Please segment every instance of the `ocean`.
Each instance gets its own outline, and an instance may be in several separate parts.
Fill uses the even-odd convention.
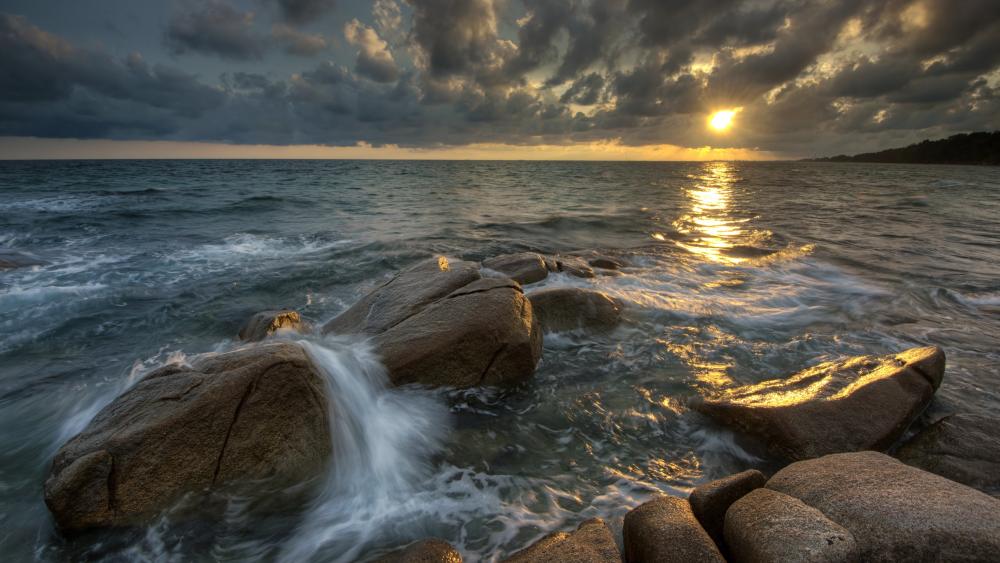
[[[960,412],[1000,414],[1000,172],[990,167],[773,162],[643,163],[372,161],[191,161],[0,161],[0,248],[31,253],[47,264],[0,272],[0,551],[6,560],[206,560],[349,561],[371,557],[425,536],[443,537],[472,561],[509,554],[550,533],[599,515],[618,528],[626,511],[657,494],[685,495],[697,483],[772,461],[745,450],[735,435],[685,407],[689,398],[724,387],[786,376],[822,361],[935,343],[947,352],[947,375],[924,419]],[[624,322],[614,332],[548,334],[535,378],[514,388],[457,390],[386,387],[377,358],[360,338],[308,336],[302,342],[322,367],[348,424],[340,430],[356,447],[341,452],[324,491],[295,514],[249,515],[245,499],[231,498],[220,520],[195,524],[163,518],[146,528],[64,538],[57,533],[42,499],[42,486],[55,451],[118,394],[155,366],[234,348],[241,323],[258,310],[292,307],[316,325],[332,318],[400,269],[433,255],[472,260],[523,250],[558,254],[591,249],[615,253],[629,262],[620,275],[581,279],[557,273],[525,290],[561,286],[594,287],[625,302]]]

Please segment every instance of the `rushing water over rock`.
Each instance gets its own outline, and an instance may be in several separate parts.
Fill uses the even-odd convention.
[[[15,560],[143,559],[364,559],[427,536],[446,538],[470,560],[513,553],[552,530],[570,530],[593,516],[619,530],[624,512],[661,492],[680,494],[708,479],[772,462],[744,452],[733,434],[687,408],[692,397],[790,375],[825,361],[938,344],[948,354],[948,368],[925,419],[957,412],[994,414],[1000,409],[998,340],[1000,291],[1000,186],[994,169],[968,167],[763,163],[187,162],[0,163],[0,247],[29,253],[45,263],[0,272],[0,550]],[[145,372],[164,363],[233,348],[241,324],[258,311],[292,309],[320,327],[398,271],[437,254],[473,261],[523,251],[565,255],[581,250],[611,252],[625,264],[618,274],[581,278],[555,271],[525,292],[571,287],[600,291],[624,305],[617,329],[546,334],[536,377],[514,388],[452,391],[386,387],[378,363],[360,341],[297,336],[329,376],[332,400],[345,402],[335,429],[339,458],[322,493],[295,513],[261,514],[246,499],[224,498],[226,519],[189,526],[166,517],[147,529],[63,539],[52,527],[40,490],[56,449]]]

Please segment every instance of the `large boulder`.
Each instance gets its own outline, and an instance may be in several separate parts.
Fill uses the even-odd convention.
[[[777,455],[789,460],[809,459],[831,453],[873,449],[884,450],[900,437],[912,421],[927,406],[943,377],[945,362],[944,352],[935,346],[911,349],[896,355],[855,357],[843,361],[822,363],[790,377],[732,389],[692,401],[694,409],[718,421],[759,438]]]
[[[498,272],[522,284],[528,284],[542,281],[547,277],[549,270],[543,257],[536,253],[526,252],[503,255],[482,261],[484,267]]]
[[[326,324],[321,331],[328,333],[374,335],[384,332],[417,313],[428,305],[441,299],[468,284],[481,278],[478,264],[473,262],[449,260],[443,256],[422,261],[398,274],[364,297],[346,311]]]
[[[1000,494],[1000,419],[988,415],[966,414],[956,414],[944,418],[924,429],[897,450],[896,457],[906,463],[995,495]]]
[[[850,563],[858,561],[857,544],[851,532],[827,518],[823,513],[790,496],[768,489],[761,488],[750,492],[731,506],[725,516],[725,537],[731,562],[744,563]]]
[[[1000,551],[1000,501],[977,490],[900,462],[884,454],[867,451],[830,455],[816,459],[794,463],[781,470],[768,481],[766,488],[794,497],[823,513],[826,517],[850,531],[857,542],[859,559],[865,561],[995,561]]]
[[[433,538],[417,542],[403,549],[395,551],[379,558],[375,563],[462,563],[463,559],[460,553],[453,546],[442,540]]]
[[[596,518],[583,522],[575,532],[558,532],[550,534],[523,550],[515,554],[505,561],[511,563],[621,563],[621,557],[611,532],[602,519]]]
[[[541,290],[530,294],[528,298],[544,332],[554,332],[585,329],[610,330],[619,324],[623,307],[620,301],[599,291],[568,287]]]
[[[98,527],[141,524],[178,501],[182,495],[247,482],[297,483],[320,474],[331,456],[330,416],[323,377],[299,346],[289,343],[273,343],[247,349],[196,358],[190,365],[169,365],[153,371],[98,413],[88,426],[56,453],[44,491],[45,501],[60,528],[69,531]]]
[[[541,356],[542,332],[528,300],[517,283],[509,279],[485,278],[472,282],[422,309],[417,313],[375,337],[373,342],[394,384],[420,383],[439,386],[464,387],[515,383],[531,377]]]
[[[263,340],[281,330],[303,332],[307,329],[298,312],[291,310],[272,310],[257,313],[250,318],[239,331],[238,337],[243,341],[252,342]]]
[[[702,527],[693,513],[687,500],[670,496],[663,496],[643,504],[629,512],[624,519],[623,533],[625,561],[629,563],[655,562],[660,563],[686,563],[695,561],[710,563],[724,563],[725,560],[710,536]]]
[[[733,503],[752,491],[764,486],[766,479],[759,470],[748,470],[700,485],[693,490],[689,497],[689,503],[694,514],[703,527],[718,545],[724,545],[724,527],[726,512]]]

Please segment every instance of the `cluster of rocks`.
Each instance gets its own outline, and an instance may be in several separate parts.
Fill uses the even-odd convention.
[[[278,486],[308,481],[323,473],[333,451],[329,426],[331,414],[322,376],[303,349],[290,341],[270,340],[231,352],[201,357],[186,365],[169,365],[152,372],[102,410],[83,431],[58,450],[44,488],[45,501],[63,531],[141,524],[173,505],[186,493],[239,488],[241,484],[266,482]],[[622,304],[594,290],[542,290],[529,298],[518,281],[504,276],[485,277],[479,263],[439,258],[423,261],[391,278],[320,329],[323,333],[354,334],[369,337],[395,385],[414,383],[458,388],[516,383],[532,377],[542,352],[543,331],[613,327],[619,320]],[[312,328],[293,310],[278,310],[256,313],[239,332],[241,340],[257,343],[281,331],[307,332]],[[550,261],[555,271],[594,275],[590,265],[581,258],[545,258],[533,255],[543,267]],[[525,264],[527,254],[499,257],[504,264]]]
[[[883,356],[865,356],[820,364],[789,377],[725,390],[692,400],[692,409],[736,431],[748,444],[790,464],[769,478],[752,470],[697,487],[688,499],[664,496],[635,508],[624,518],[620,550],[613,531],[600,519],[584,521],[575,531],[553,533],[511,557],[511,561],[813,561],[988,560],[1000,551],[1000,501],[988,494],[1000,489],[1000,436],[995,418],[969,415],[950,416],[919,432],[894,452],[905,464],[882,453],[892,449],[932,399],[944,375],[945,354],[934,346]],[[240,339],[258,344],[156,369],[102,410],[83,431],[58,450],[44,488],[46,502],[62,531],[144,524],[187,494],[227,489],[259,494],[270,485],[306,484],[323,475],[334,453],[329,424],[334,417],[322,375],[302,348],[292,341],[267,339],[280,331],[312,331],[296,311],[280,310],[256,314],[240,331]],[[622,303],[598,291],[578,288],[539,288],[526,294],[523,285],[541,282],[554,272],[582,277],[617,271],[623,263],[597,254],[555,257],[520,252],[479,263],[435,258],[400,272],[318,330],[323,333],[364,335],[382,359],[392,383],[456,387],[512,384],[531,378],[542,353],[543,333],[577,329],[608,330],[621,321]],[[426,540],[386,556],[383,561],[461,561],[461,555],[444,541]]]

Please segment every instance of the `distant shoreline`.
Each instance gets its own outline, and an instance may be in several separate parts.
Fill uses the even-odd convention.
[[[1000,166],[1000,131],[953,135],[947,138],[933,141],[927,140],[904,147],[884,150],[876,152],[807,159],[802,161],[817,162],[889,163],[902,164],[950,164]]]

